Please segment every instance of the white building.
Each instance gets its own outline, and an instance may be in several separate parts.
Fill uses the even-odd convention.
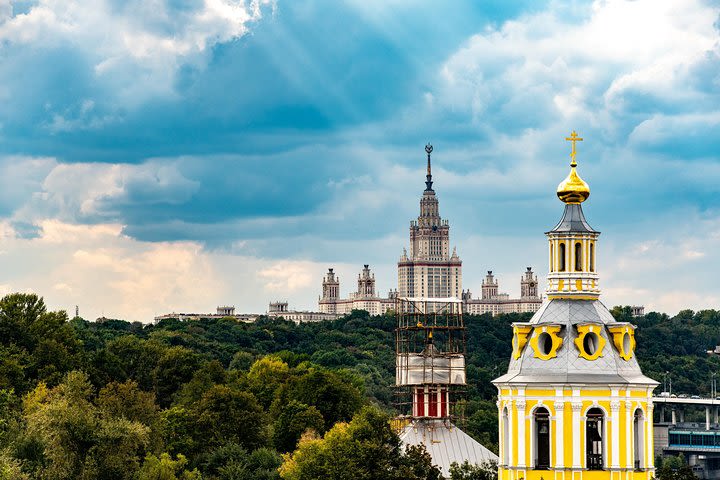
[[[375,286],[375,276],[371,272],[367,263],[358,275],[357,284],[357,291],[351,294],[348,298],[340,299],[340,280],[331,267],[323,279],[322,288],[323,292],[319,300],[319,311],[325,314],[335,314],[339,316],[349,313],[353,310],[365,310],[372,315],[379,315],[395,308],[396,291],[391,290],[385,298],[377,297]]]
[[[409,255],[405,248],[398,262],[398,291],[391,290],[386,298],[377,296],[375,289],[375,280],[367,264],[358,277],[358,289],[347,298],[340,298],[340,281],[331,267],[323,279],[322,295],[319,299],[319,310],[324,313],[345,314],[355,309],[363,309],[374,315],[381,314],[394,309],[396,298],[457,298],[463,300],[464,312],[470,314],[528,312],[536,312],[542,303],[537,287],[537,278],[529,267],[521,279],[521,298],[511,299],[508,294],[498,292],[498,285],[490,270],[483,284],[481,298],[473,299],[470,290],[464,291],[462,287],[462,262],[455,249],[450,250],[450,228],[448,220],[443,220],[439,213],[439,202],[432,185],[431,160],[432,146],[428,144],[425,148],[427,159],[426,187],[420,201],[420,215],[410,223],[410,236]]]
[[[488,271],[482,285],[481,297],[473,299],[470,290],[463,291],[462,296],[465,313],[477,315],[487,313],[493,314],[535,312],[539,309],[542,303],[542,298],[538,292],[538,280],[531,267],[527,268],[520,280],[521,290],[521,298],[510,298],[509,294],[499,292],[498,282],[495,278],[492,271]]]

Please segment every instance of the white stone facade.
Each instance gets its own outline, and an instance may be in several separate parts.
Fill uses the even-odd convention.
[[[521,297],[512,299],[507,293],[500,293],[498,283],[491,270],[488,272],[482,284],[482,293],[480,298],[473,299],[470,290],[463,291],[462,296],[464,308],[464,313],[477,315],[487,313],[497,314],[512,313],[536,312],[542,304],[542,298],[538,292],[538,281],[530,266],[526,270],[521,278]]]
[[[341,314],[349,313],[354,309],[366,310],[373,315],[383,314],[389,310],[395,310],[395,300],[398,296],[402,298],[457,298],[463,301],[465,314],[529,312],[538,311],[543,299],[538,293],[537,278],[529,267],[521,279],[521,299],[511,299],[508,294],[498,293],[498,286],[490,271],[483,284],[481,298],[473,299],[470,291],[464,291],[462,285],[462,262],[454,248],[450,251],[449,222],[442,219],[439,213],[439,202],[432,185],[430,154],[432,147],[428,146],[426,186],[420,201],[420,213],[417,219],[411,221],[409,229],[409,254],[405,248],[398,262],[398,288],[383,298],[375,294],[375,280],[367,264],[358,277],[358,290],[347,298],[340,298],[340,288],[339,279],[331,267],[323,279],[322,295],[319,299],[319,310],[324,313]]]

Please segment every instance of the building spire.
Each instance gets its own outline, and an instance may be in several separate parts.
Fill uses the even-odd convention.
[[[432,186],[431,161],[431,154],[433,150],[433,146],[429,143],[425,146],[425,150],[427,154],[427,164],[426,187],[426,191],[433,191]]]
[[[576,141],[583,141],[583,138],[579,137],[577,133],[573,130],[570,137],[564,139],[572,143],[571,154],[571,165],[570,163],[571,170],[567,178],[560,183],[557,190],[557,194],[561,201],[567,204],[579,204],[585,201],[590,196],[590,190],[588,185],[581,179],[576,170],[577,165],[576,158]]]

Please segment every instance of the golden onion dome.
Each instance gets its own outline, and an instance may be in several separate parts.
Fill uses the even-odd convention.
[[[584,202],[590,195],[590,189],[587,183],[581,179],[576,170],[577,164],[575,160],[576,150],[575,145],[577,141],[583,141],[574,130],[570,136],[565,139],[572,142],[571,160],[571,170],[568,176],[558,185],[557,194],[560,200],[567,204],[578,204]]]

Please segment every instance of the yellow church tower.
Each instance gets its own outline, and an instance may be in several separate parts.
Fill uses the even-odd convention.
[[[549,241],[549,268],[546,300],[528,323],[513,323],[513,351],[507,373],[492,382],[498,389],[499,427],[499,480],[648,480],[654,476],[652,391],[659,383],[644,376],[635,357],[634,325],[616,321],[599,299],[599,281],[596,265],[597,243],[600,232],[593,229],[586,220],[581,205],[590,195],[590,189],[576,172],[576,142],[584,140],[573,131],[567,140],[572,143],[570,173],[558,187],[557,195],[565,205],[563,216],[557,225],[546,234]]]

